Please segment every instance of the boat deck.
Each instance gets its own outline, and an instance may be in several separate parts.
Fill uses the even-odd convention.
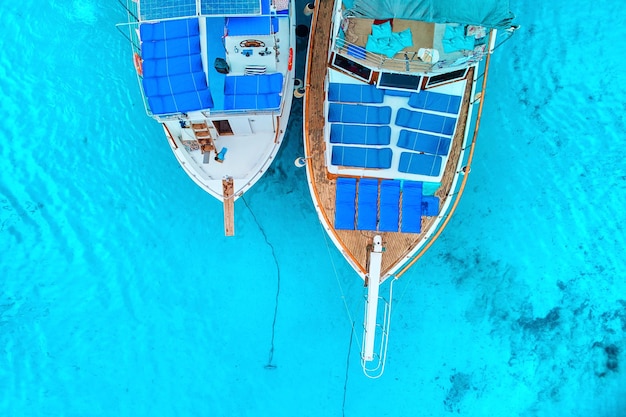
[[[311,31],[306,82],[305,109],[305,149],[307,160],[307,168],[312,194],[322,221],[344,254],[362,276],[366,274],[368,249],[375,235],[381,235],[385,246],[385,253],[382,260],[381,281],[385,279],[409,257],[415,253],[415,248],[433,234],[438,217],[422,217],[422,233],[379,232],[360,230],[335,230],[333,226],[335,213],[336,183],[337,176],[328,172],[325,162],[326,146],[324,136],[324,127],[327,119],[324,111],[325,93],[325,83],[329,61],[329,45],[333,8],[333,1],[317,2]],[[470,68],[465,79],[466,84],[461,104],[461,108],[449,155],[441,181],[441,185],[435,193],[440,199],[440,210],[444,205],[449,195],[458,169],[458,163],[465,141],[465,134],[475,69]],[[377,176],[373,173],[370,177]]]

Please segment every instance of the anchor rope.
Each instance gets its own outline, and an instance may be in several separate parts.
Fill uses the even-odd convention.
[[[346,300],[346,297],[342,287],[334,260],[333,260],[331,252],[327,234],[323,228],[321,222],[318,222],[323,236],[324,238],[327,250],[335,276],[338,287],[339,287],[342,300],[349,319],[351,323],[352,331],[352,335],[354,335],[354,331],[355,321],[353,318]],[[361,350],[361,344],[357,339],[357,345],[359,346],[359,350]]]
[[[272,257],[276,266],[277,274],[277,285],[275,299],[275,303],[273,319],[271,329],[271,340],[267,364],[265,365],[265,369],[274,369],[277,367],[273,363],[275,344],[275,330],[277,319],[279,301],[281,278],[281,273],[274,247],[271,242],[270,242],[264,229],[256,217],[250,206],[243,196],[241,198],[250,212],[254,221],[257,225],[264,238],[265,241],[271,250]]]

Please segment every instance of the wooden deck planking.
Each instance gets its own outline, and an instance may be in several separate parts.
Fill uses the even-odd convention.
[[[222,180],[223,192],[224,220],[225,236],[234,236],[234,181],[232,177],[227,177]]]
[[[327,172],[324,159],[325,145],[323,134],[325,120],[324,107],[325,92],[324,88],[329,57],[330,33],[332,20],[333,0],[319,0],[316,5],[312,27],[308,54],[305,102],[305,147],[307,158],[307,169],[311,177],[313,194],[326,223],[330,225],[343,251],[349,255],[362,273],[366,273],[367,257],[367,249],[375,235],[381,235],[385,246],[385,253],[383,257],[381,275],[383,279],[390,270],[405,258],[418,243],[423,240],[435,223],[436,217],[422,217],[422,233],[416,234],[393,232],[375,232],[355,230],[334,230],[335,200],[335,176]],[[470,69],[467,76],[467,86],[462,102],[462,107],[450,152],[450,156],[446,165],[441,186],[435,194],[440,197],[440,207],[442,207],[450,191],[457,167],[459,156],[463,146],[465,129],[470,101],[473,73]]]

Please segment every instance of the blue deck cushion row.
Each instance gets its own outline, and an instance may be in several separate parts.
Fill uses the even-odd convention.
[[[337,143],[363,145],[390,145],[391,129],[389,126],[362,125],[349,124],[331,123],[330,140],[331,143]]]
[[[281,95],[276,93],[269,94],[252,94],[244,95],[246,94],[234,95],[224,95],[224,110],[259,110],[276,109],[280,107],[281,99]]]
[[[401,232],[410,233],[421,233],[422,202],[422,183],[416,182],[404,181],[402,189],[402,213]]]
[[[422,215],[427,216],[437,216],[439,213],[439,198],[436,196],[422,196]]]
[[[460,107],[461,100],[460,96],[449,95],[435,92],[422,90],[417,93],[411,93],[408,103],[411,107],[419,109],[430,110],[457,115]]]
[[[398,169],[401,172],[414,174],[418,175],[433,176],[435,177],[439,175],[442,165],[442,157],[440,156],[428,154],[421,154],[409,152],[402,152],[400,156],[400,161]]]
[[[225,76],[224,93],[224,110],[254,110],[275,109],[280,107],[282,97],[281,93],[283,85],[283,73],[230,76]]]
[[[412,111],[407,109],[400,109],[397,114],[395,124],[399,126],[425,131],[449,135],[453,135],[456,120],[455,118],[416,111]]]
[[[376,169],[387,169],[391,167],[392,157],[392,150],[388,148],[370,148],[351,146],[342,146],[334,145],[332,149],[331,163],[334,165]]]
[[[385,106],[371,106],[351,104],[330,103],[329,107],[328,120],[330,122],[357,123],[360,124],[389,124],[391,120],[391,107]]]
[[[151,42],[142,42],[141,48],[142,54],[142,58],[145,60],[169,58],[180,56],[187,56],[196,54],[200,54],[201,49],[199,36],[197,35],[188,38],[179,38],[169,39]]]
[[[167,39],[182,38],[186,38],[199,35],[199,25],[197,20],[187,19],[182,20],[170,20],[152,24],[142,24],[140,27],[140,38],[142,42],[148,42],[161,41]]]
[[[360,179],[341,177],[336,181],[336,191],[335,230],[361,230],[389,232],[421,233],[421,219],[423,215],[429,216],[438,214],[439,199],[435,196],[423,196],[423,183],[414,181],[382,180],[367,178]],[[402,205],[400,208],[400,199],[402,189]]]
[[[226,95],[232,94],[236,95],[243,94],[264,94],[279,93],[282,91],[283,81],[283,73],[273,73],[271,74],[245,75],[229,75],[225,77],[224,92]]]
[[[167,95],[147,97],[150,108],[154,114],[165,114],[189,111],[191,110],[204,109],[213,107],[213,102],[210,92],[207,88],[206,90],[183,93],[172,95]]]
[[[202,60],[200,54],[194,54],[196,55],[183,56],[166,59],[158,59],[144,60],[143,65],[143,74],[144,78],[164,76],[169,76],[190,73],[194,73],[202,70]]]
[[[364,178],[359,180],[358,189],[357,230],[366,230],[375,231],[377,227],[378,189],[378,180]]]
[[[400,133],[397,146],[403,148],[415,151],[444,156],[448,154],[450,147],[451,139],[447,137],[431,135],[430,134],[402,129]]]
[[[399,212],[400,190],[400,180],[383,180],[380,185],[379,225],[378,226],[378,230],[382,231],[397,232],[399,229]]]
[[[207,83],[206,76],[202,67],[198,18],[177,20],[155,23],[142,23],[139,28],[142,41],[141,46],[143,78],[142,82],[144,93],[151,111],[154,115],[176,113],[212,108],[213,102]]]
[[[356,84],[334,83],[329,83],[328,97],[328,101],[341,102],[368,103],[382,103],[384,100],[384,91],[377,88],[373,85],[367,84]]]
[[[206,76],[204,72],[200,71],[198,72],[175,75],[168,77],[145,77],[142,81],[145,91],[150,91],[153,95],[160,96],[203,90],[207,88]]]
[[[355,226],[355,222],[356,210],[355,206],[356,198],[356,178],[338,178],[336,184],[336,198],[335,202],[336,206],[335,215],[335,229],[342,230],[354,230]]]

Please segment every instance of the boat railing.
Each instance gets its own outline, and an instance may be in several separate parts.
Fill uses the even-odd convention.
[[[351,43],[342,38],[336,37],[332,46],[332,51],[356,63],[374,70],[401,73],[441,73],[471,65],[483,59],[483,55],[470,55],[461,59],[450,60],[450,61],[444,59],[432,64],[423,61],[418,58],[416,52],[412,51],[407,51],[402,55],[397,54],[392,58],[385,55],[368,51],[365,47]]]

